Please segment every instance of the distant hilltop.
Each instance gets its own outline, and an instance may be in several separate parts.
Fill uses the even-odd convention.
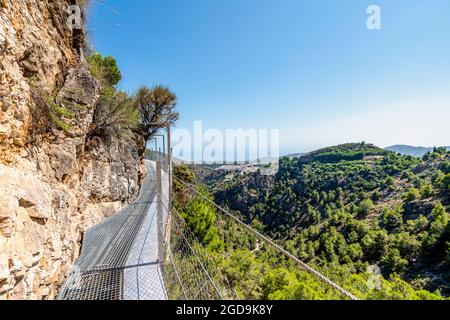
[[[423,147],[419,146],[419,147],[407,145],[396,145],[385,148],[386,150],[391,151],[402,154],[403,155],[408,155],[418,157],[422,157],[427,153],[433,151],[434,147]],[[445,146],[446,150],[450,150],[450,146]]]
[[[383,149],[378,147],[373,144],[361,142],[362,143],[349,143],[322,148],[308,153],[294,153],[278,157],[264,158],[258,160],[224,163],[195,163],[198,165],[208,165],[220,170],[230,171],[240,171],[242,166],[246,167],[259,166],[277,163],[282,158],[297,158],[304,162],[318,161],[331,162],[338,162],[342,160],[353,160],[386,155],[389,151],[404,155],[408,155],[421,158],[427,153],[433,151],[434,147],[427,147],[404,145],[394,145]],[[147,159],[157,160],[166,157],[162,152],[147,150]],[[186,161],[173,157],[173,160],[176,165],[187,164],[196,164],[191,161]],[[445,146],[446,149],[450,151],[450,146]]]

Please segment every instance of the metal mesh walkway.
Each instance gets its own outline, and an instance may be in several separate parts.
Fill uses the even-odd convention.
[[[156,213],[155,166],[154,162],[145,161],[148,173],[138,198],[134,203],[86,232],[81,253],[59,294],[58,299],[65,300],[80,300],[165,299],[166,295],[158,259],[158,247]]]

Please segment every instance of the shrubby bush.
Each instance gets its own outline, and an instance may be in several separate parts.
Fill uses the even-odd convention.
[[[403,218],[402,213],[403,215],[403,210],[400,206],[396,208],[392,209],[387,208],[383,210],[383,212],[381,216],[381,221],[383,225],[384,226],[389,230],[399,227],[403,222]]]
[[[174,124],[178,119],[178,114],[175,110],[176,104],[176,95],[167,88],[162,86],[156,86],[152,88],[141,87],[136,95],[130,95],[116,88],[117,84],[121,81],[122,77],[116,61],[112,56],[103,57],[100,53],[93,53],[87,59],[90,72],[102,85],[99,102],[94,115],[94,119],[89,136],[122,135],[130,133],[131,130],[139,133],[147,140],[161,129]]]
[[[87,57],[88,64],[89,66],[89,70],[92,76],[99,80],[102,85],[107,87],[117,85],[121,81],[122,77],[121,73],[118,67],[116,60],[110,56],[104,57],[99,53],[93,53]]]
[[[409,188],[407,192],[404,194],[403,198],[410,202],[413,201],[414,201],[420,198],[420,191],[418,189],[414,188]]]

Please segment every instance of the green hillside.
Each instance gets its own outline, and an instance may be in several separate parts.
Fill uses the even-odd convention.
[[[300,259],[319,268],[351,290],[368,299],[398,298],[405,299],[437,298],[450,295],[450,226],[449,222],[450,186],[450,155],[444,148],[425,155],[423,159],[395,154],[366,144],[349,144],[316,151],[299,159],[282,158],[277,176],[263,176],[259,174],[236,175],[225,181],[216,173],[205,179],[217,202],[281,243]],[[363,288],[371,266],[379,267],[384,278],[383,289],[375,292]],[[282,291],[280,298],[293,293],[287,289],[290,285],[289,276],[298,280],[305,277],[287,272],[279,281],[287,285],[274,291]],[[322,298],[328,298],[327,294],[318,290],[317,295]],[[248,258],[261,259],[248,253]],[[421,289],[438,294],[432,296]],[[217,235],[228,233],[219,229]],[[316,290],[313,285],[307,289]],[[268,263],[262,259],[261,263]]]

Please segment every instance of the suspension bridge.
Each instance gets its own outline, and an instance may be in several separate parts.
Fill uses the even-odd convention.
[[[237,295],[219,272],[181,216],[171,202],[171,192],[172,180],[176,180],[192,193],[206,201],[216,208],[218,213],[238,224],[269,246],[295,263],[299,267],[320,279],[324,285],[329,286],[341,294],[344,299],[357,300],[355,296],[300,260],[268,237],[260,233],[197,191],[195,187],[172,174],[171,163],[168,159],[158,156],[157,161],[145,161],[147,175],[143,182],[138,199],[121,211],[85,232],[81,252],[59,293],[58,299],[63,300],[165,300],[169,299],[192,300],[209,300],[238,299]]]

